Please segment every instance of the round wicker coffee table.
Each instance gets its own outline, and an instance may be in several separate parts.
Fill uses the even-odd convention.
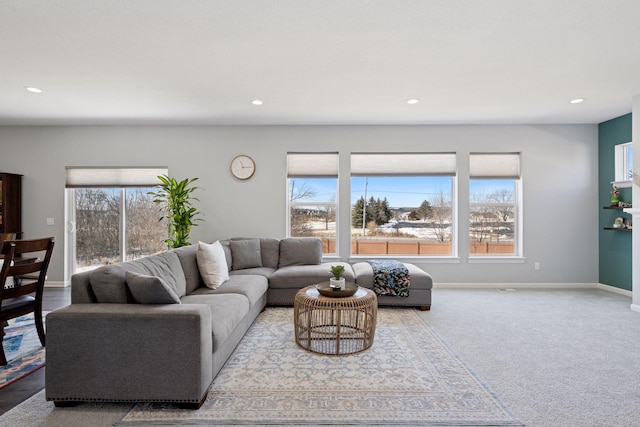
[[[295,296],[294,307],[295,338],[298,345],[306,350],[317,353],[329,355],[346,355],[360,352],[369,348],[373,345],[377,316],[377,299],[373,291],[359,287],[353,296],[343,297],[329,297],[320,295],[315,284],[299,290]]]

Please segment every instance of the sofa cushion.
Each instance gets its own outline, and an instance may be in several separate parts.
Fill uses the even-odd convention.
[[[228,268],[224,251],[220,242],[216,242],[209,244],[202,242],[198,242],[197,257],[197,263],[202,279],[207,287],[214,289],[223,284],[229,277]]]
[[[260,240],[258,239],[248,239],[244,240],[231,240],[230,245],[232,257],[232,270],[239,270],[249,268],[253,268],[262,267],[262,262]]]
[[[325,263],[317,265],[293,266],[282,267],[275,271],[269,278],[269,287],[275,289],[298,289],[309,285],[318,284],[324,282],[328,282],[331,277],[330,267],[333,265],[343,265],[345,268],[344,277],[347,282],[354,282],[354,274],[352,268],[348,263],[340,262],[335,262],[331,263]]]
[[[213,350],[214,352],[223,345],[225,341],[241,323],[242,319],[246,316],[250,309],[249,301],[245,295],[229,293],[218,293],[216,294],[194,295],[187,295],[181,299],[183,304],[204,304],[208,305],[211,311],[211,318],[213,341]]]
[[[280,240],[273,238],[261,238],[260,241],[262,261],[262,267],[277,268],[279,264]]]
[[[135,301],[127,285],[125,276],[127,271],[153,276],[162,277],[179,297],[186,294],[186,282],[182,267],[177,255],[172,251],[167,251],[132,261],[100,267],[92,272],[90,276],[91,287],[99,303],[131,303]]]
[[[178,257],[186,280],[186,294],[190,294],[197,288],[204,286],[197,263],[197,251],[198,245],[196,244],[177,248],[173,250]]]
[[[114,264],[100,267],[91,272],[90,279],[91,287],[98,303],[116,303],[123,304],[136,302],[135,301],[129,289],[126,285],[125,275],[127,270],[123,264]]]
[[[214,290],[206,287],[202,287],[194,291],[191,295],[209,295],[232,294],[234,293],[244,295],[249,301],[252,307],[262,299],[265,295],[268,289],[268,281],[266,277],[259,275],[237,275],[231,274],[230,278],[226,281],[224,285]]]
[[[233,262],[232,257],[232,255],[230,245],[230,240],[220,240],[220,242],[223,248],[228,268],[229,271],[231,271]]]
[[[150,276],[137,273],[128,270],[125,274],[126,283],[132,294],[135,301],[141,304],[171,304],[180,303],[180,299],[163,278],[155,276]]]
[[[280,252],[279,267],[302,265],[317,265],[322,263],[322,244],[320,239],[314,238],[287,238],[280,241]]]
[[[268,279],[273,273],[277,269],[266,267],[259,267],[257,268],[253,268],[238,270],[233,270],[229,273],[231,277],[237,275],[259,275],[264,277]]]

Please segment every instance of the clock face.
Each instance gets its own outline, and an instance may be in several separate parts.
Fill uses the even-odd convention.
[[[252,158],[246,155],[239,155],[232,160],[230,168],[232,173],[236,178],[244,180],[251,178],[254,175],[256,166]]]

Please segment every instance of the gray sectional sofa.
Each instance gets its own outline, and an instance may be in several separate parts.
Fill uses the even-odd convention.
[[[292,305],[297,291],[303,287],[328,280],[330,265],[344,264],[346,279],[368,288],[373,288],[373,272],[368,263],[323,263],[321,243],[318,239],[306,238],[278,239],[263,238],[221,240],[228,276],[223,284],[214,289],[205,285],[198,262],[198,244],[161,253],[134,261],[105,266],[92,271],[75,274],[72,278],[71,305],[47,314],[46,399],[60,406],[71,406],[83,401],[120,402],[172,402],[188,408],[199,408],[204,401],[208,387],[260,312],[268,305]],[[410,306],[430,309],[432,277],[414,265],[405,263],[411,275],[410,296],[405,298],[379,296],[379,304]]]

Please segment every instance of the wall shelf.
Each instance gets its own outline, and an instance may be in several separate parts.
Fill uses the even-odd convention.
[[[631,208],[627,208],[616,206],[604,206],[603,209],[610,210],[614,210],[621,211],[626,214],[630,214],[626,210]],[[633,228],[629,228],[623,227],[624,228],[611,227],[604,227],[603,230],[616,231],[631,232]]]

